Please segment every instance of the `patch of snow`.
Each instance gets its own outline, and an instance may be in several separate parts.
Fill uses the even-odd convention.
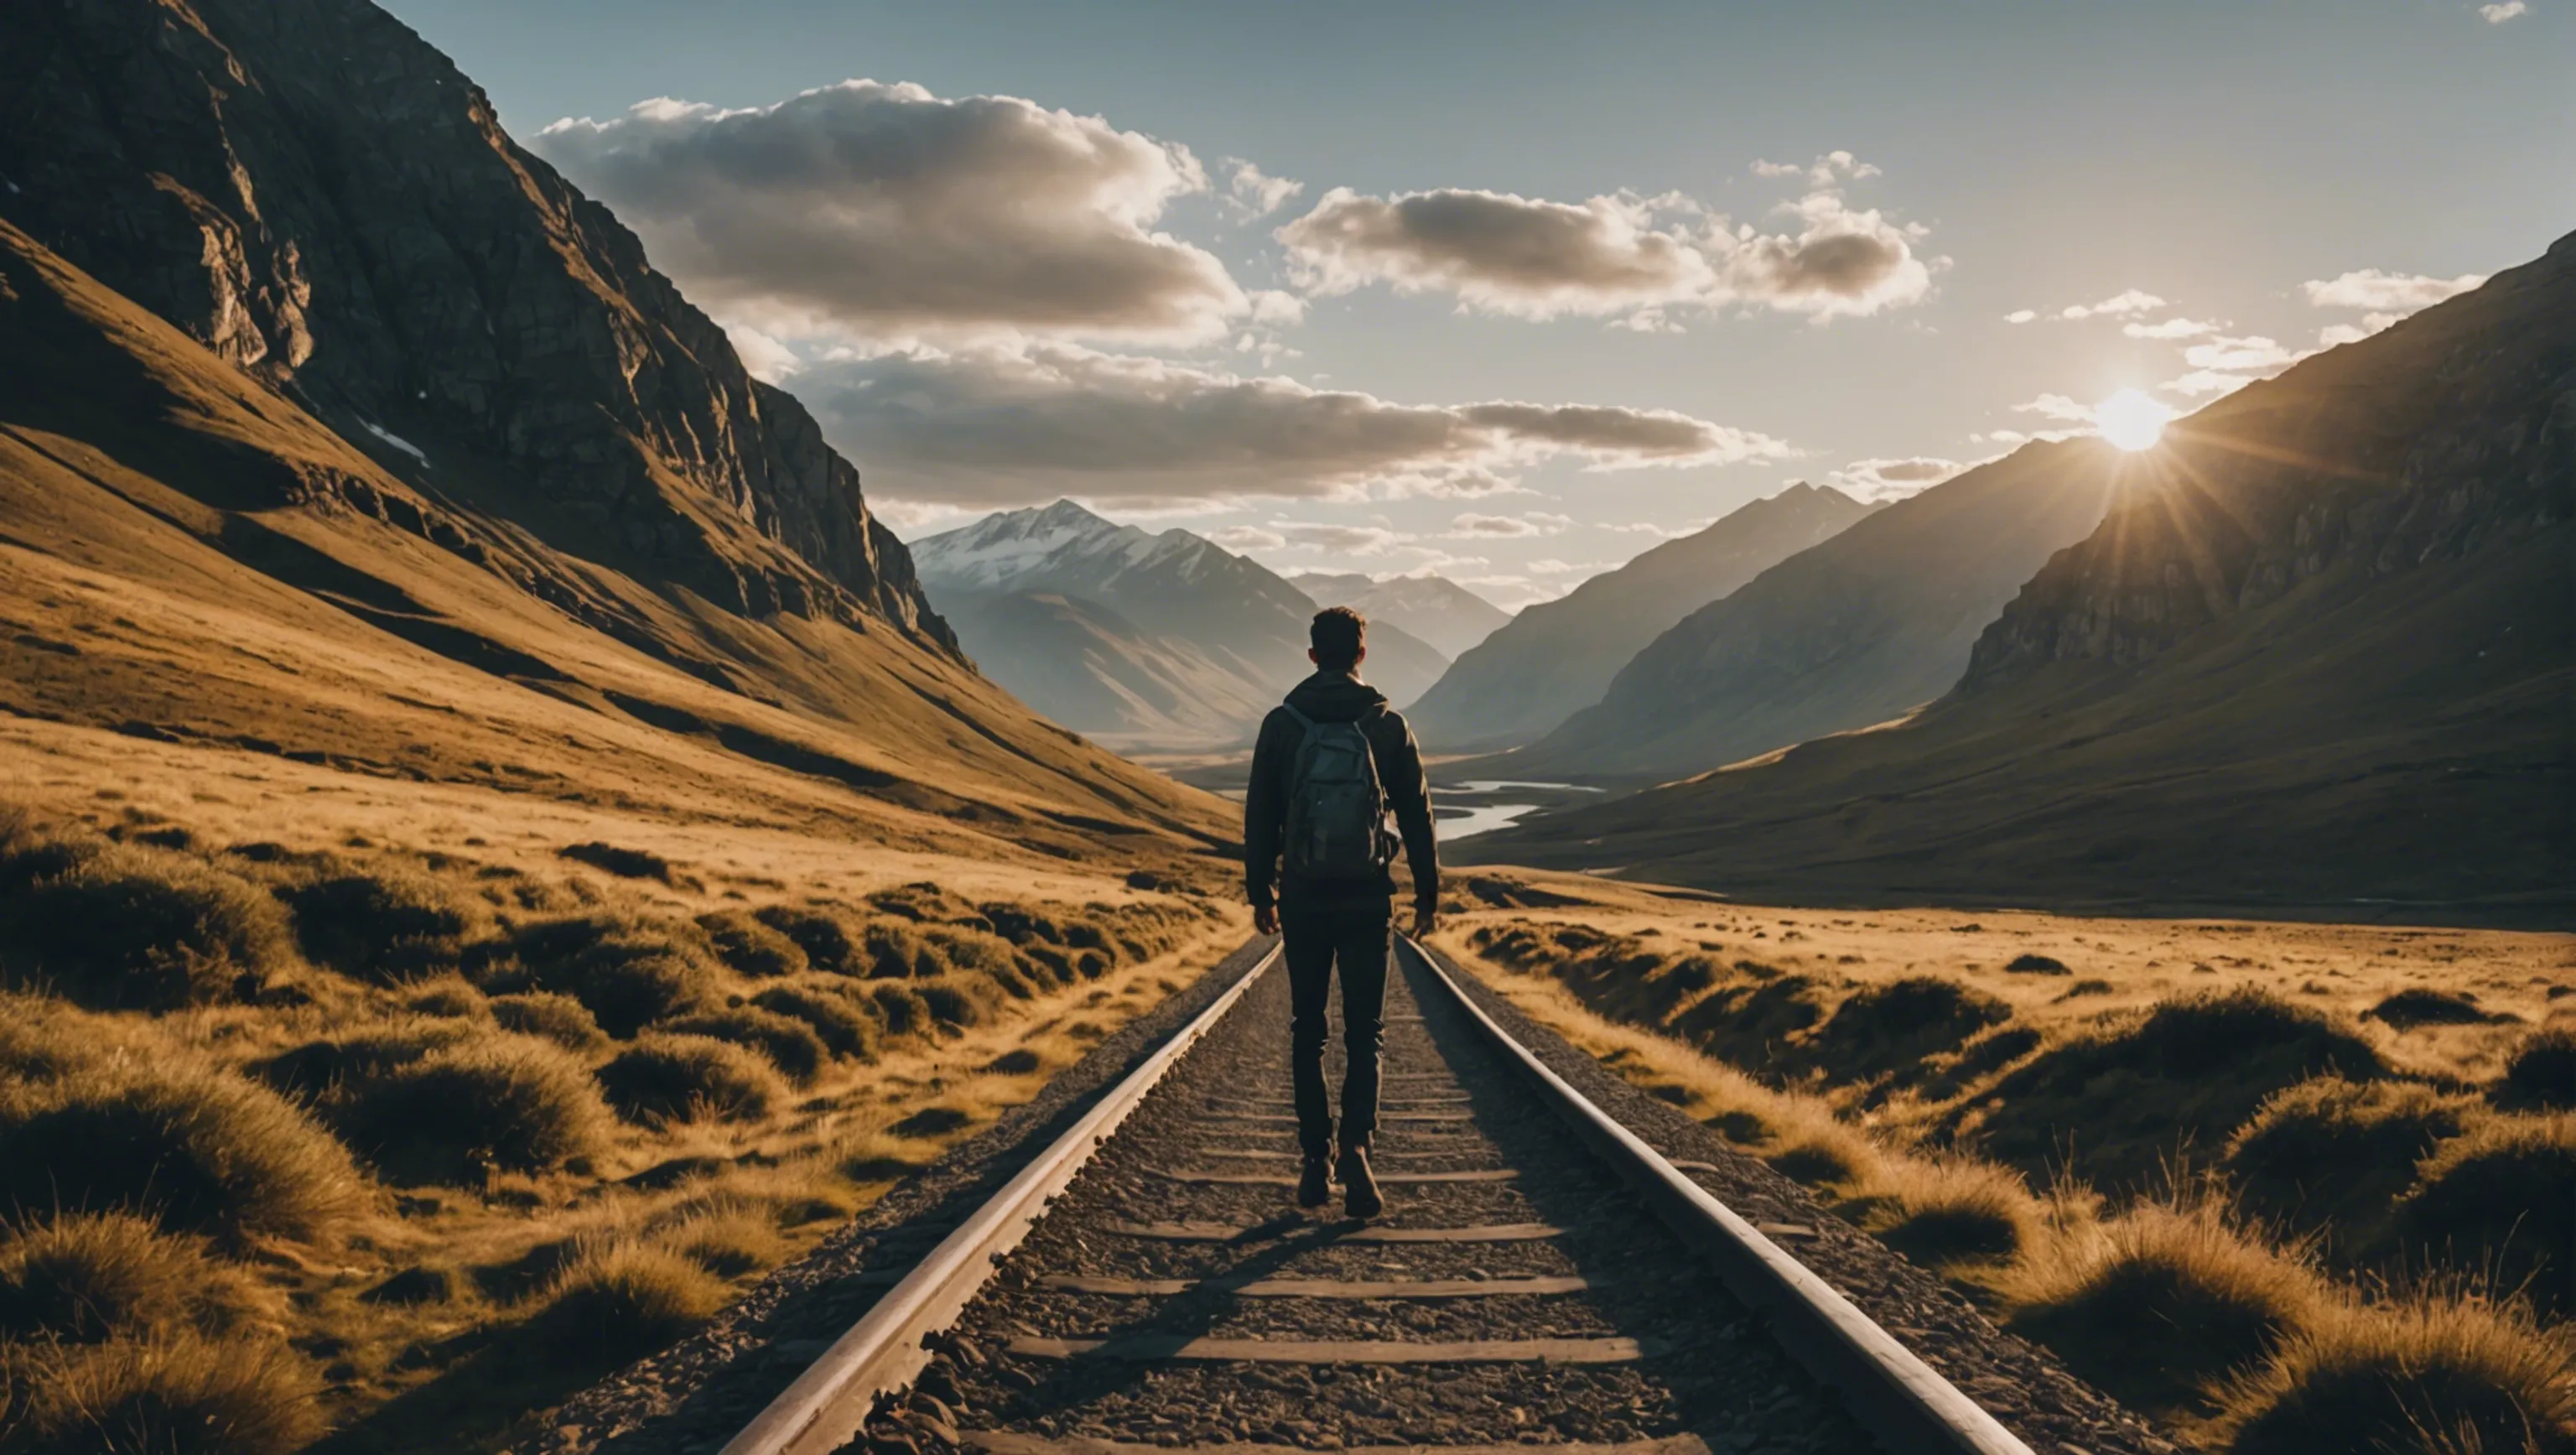
[[[389,446],[412,457],[425,468],[431,463],[421,449],[397,435],[370,421],[361,421],[367,430]]]

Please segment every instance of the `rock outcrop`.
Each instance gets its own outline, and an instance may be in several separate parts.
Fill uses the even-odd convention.
[[[485,95],[416,33],[365,0],[21,0],[0,12],[0,214],[60,256],[173,323],[313,413],[392,472],[435,496],[508,518],[556,547],[744,615],[875,617],[952,654],[955,639],[921,600],[904,547],[868,512],[856,474],[792,397],[751,379],[722,330],[649,266],[637,237],[503,132]]]

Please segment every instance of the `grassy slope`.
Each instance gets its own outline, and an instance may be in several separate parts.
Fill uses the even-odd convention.
[[[9,620],[2,706],[23,717],[153,734],[277,755],[311,755],[372,776],[458,784],[668,815],[772,823],[846,839],[1031,864],[1068,860],[1187,863],[1222,837],[1222,806],[1118,760],[1036,719],[998,689],[883,623],[741,618],[548,549],[509,524],[417,498],[297,409],[13,232],[0,232],[0,339],[14,363],[0,393],[0,600]],[[424,512],[481,561],[346,506],[352,482],[394,516]]]

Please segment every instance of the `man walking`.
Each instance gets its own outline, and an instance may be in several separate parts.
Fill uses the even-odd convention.
[[[1434,928],[1439,886],[1433,819],[1419,749],[1405,721],[1356,673],[1365,656],[1365,619],[1345,606],[1320,611],[1311,621],[1309,658],[1318,669],[1265,718],[1257,738],[1245,810],[1246,888],[1261,932],[1282,934],[1292,996],[1291,1050],[1295,1102],[1304,1161],[1296,1201],[1309,1208],[1325,1204],[1336,1172],[1350,1216],[1371,1218],[1384,1206],[1367,1158],[1377,1116],[1384,988],[1389,965],[1395,836],[1385,826],[1392,812],[1414,885],[1413,934],[1425,936]],[[1322,1067],[1329,989],[1339,968],[1346,1054],[1338,1145]]]

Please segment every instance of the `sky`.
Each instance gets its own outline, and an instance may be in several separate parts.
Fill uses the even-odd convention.
[[[2576,222],[2576,0],[2286,0],[1909,4],[864,4],[830,0],[384,0],[487,90],[512,133],[637,229],[655,263],[730,331],[752,369],[798,395],[860,467],[870,502],[907,537],[1070,495],[1118,519],[1196,530],[1281,570],[1439,571],[1510,608],[1530,603],[1801,479],[1890,499],[2035,437],[2091,429],[2106,398],[2129,420],[2192,408],[2536,256]]]

